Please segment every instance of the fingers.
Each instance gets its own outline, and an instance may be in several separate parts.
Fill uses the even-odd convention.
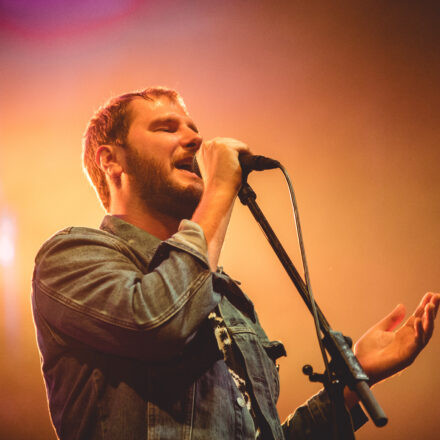
[[[238,158],[239,153],[250,153],[249,147],[244,143],[238,140],[231,138],[221,138],[217,137],[208,141],[203,142],[202,147],[198,150],[197,154],[198,158],[201,157],[205,160],[209,160],[210,156],[216,156],[220,157],[224,160],[231,160],[231,158]]]
[[[423,343],[425,346],[433,334],[434,326],[434,322],[436,313],[436,309],[434,305],[435,304],[429,303],[426,307],[422,322],[423,330]]]
[[[415,317],[422,317],[424,312],[425,307],[431,300],[434,294],[430,292],[429,292],[425,294],[422,299],[415,311],[414,314]]]
[[[226,148],[230,150],[234,150],[238,152],[250,152],[250,148],[244,143],[236,139],[232,138],[221,137],[217,137],[207,141],[203,143],[206,148]]]
[[[249,147],[244,143],[238,140],[231,138],[222,138],[218,137],[204,142],[196,154],[198,163],[205,185],[205,191],[208,187],[217,189],[221,188],[225,189],[232,194],[236,194],[242,182],[242,174],[239,159],[239,153],[250,153]]]
[[[437,315],[438,310],[440,306],[440,294],[432,293],[431,300],[430,302],[434,305],[434,320]]]
[[[440,294],[428,292],[423,297],[420,303],[416,309],[413,315],[409,317],[405,324],[407,326],[414,327],[418,337],[426,344],[432,335],[434,326],[434,321],[440,306]],[[392,331],[402,322],[405,315],[405,308],[402,304],[398,304],[391,312],[375,325],[375,328],[385,331]]]
[[[429,292],[425,295],[422,300],[414,315],[415,317],[414,326],[416,334],[416,342],[420,347],[424,347],[429,341],[432,336],[434,328],[434,323],[438,310],[440,302],[440,295]]]
[[[415,318],[414,322],[415,336],[415,342],[417,346],[421,348],[425,345],[424,342],[424,330],[422,320],[421,318]]]
[[[381,330],[386,331],[391,331],[397,327],[402,321],[405,316],[406,312],[404,305],[399,304],[386,316],[382,320],[377,323],[376,327]]]

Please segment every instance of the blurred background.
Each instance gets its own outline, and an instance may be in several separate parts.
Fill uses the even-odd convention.
[[[217,136],[235,137],[248,143],[255,152],[279,159],[289,170],[297,193],[314,294],[332,326],[355,339],[402,301],[411,313],[426,290],[440,291],[440,150],[439,146],[440,8],[436,1],[255,1],[42,0],[0,0],[0,437],[6,439],[56,439],[49,417],[30,307],[30,286],[34,257],[42,242],[57,230],[70,225],[97,227],[104,213],[82,172],[80,159],[82,133],[93,111],[112,95],[160,84],[179,90],[205,139]],[[281,393],[279,411],[282,419],[317,390],[300,372],[303,365],[310,362],[318,372],[322,368],[311,318],[246,207],[236,204],[221,262],[229,274],[240,281],[255,304],[269,337],[284,341],[289,357],[281,359]],[[357,433],[358,439],[435,439],[440,411],[437,399],[440,391],[440,338],[439,331],[411,369],[373,389],[389,418],[389,425],[379,430],[370,422]],[[272,171],[250,175],[260,204],[299,270],[301,266],[287,189],[280,172]]]

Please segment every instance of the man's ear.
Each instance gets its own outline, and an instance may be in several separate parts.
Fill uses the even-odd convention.
[[[100,145],[96,151],[95,160],[97,164],[110,180],[118,182],[120,180],[123,169],[120,163],[120,158],[117,150],[115,146],[111,145]]]

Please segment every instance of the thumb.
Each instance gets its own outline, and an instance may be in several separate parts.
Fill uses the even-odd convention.
[[[405,306],[403,304],[399,304],[386,316],[382,320],[377,323],[376,327],[381,330],[386,331],[391,331],[395,329],[403,320],[405,316],[406,312]]]

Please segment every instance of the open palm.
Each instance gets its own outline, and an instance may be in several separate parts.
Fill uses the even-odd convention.
[[[366,332],[355,345],[354,352],[363,368],[370,378],[370,386],[402,370],[411,364],[428,342],[432,335],[434,327],[434,322],[440,302],[440,294],[426,293],[415,311],[400,328],[396,329],[403,320],[406,313],[405,308],[401,303],[393,311]]]

